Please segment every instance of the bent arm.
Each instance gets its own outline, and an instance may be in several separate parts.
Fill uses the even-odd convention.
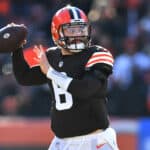
[[[108,75],[100,68],[96,67],[89,69],[89,71],[85,71],[85,75],[84,76],[81,80],[77,79],[75,79],[66,75],[61,72],[57,71],[53,68],[49,62],[45,53],[42,46],[35,46],[35,49],[34,49],[37,56],[38,59],[39,57],[39,62],[41,71],[45,74],[47,78],[55,82],[58,86],[64,90],[69,92],[75,97],[82,98],[82,99],[86,98],[90,96],[98,95],[98,97],[105,97],[106,94],[107,80]]]
[[[97,71],[100,73],[98,73],[94,71],[90,71],[86,72],[83,78],[79,80],[80,79],[75,79],[66,75],[62,74],[62,73],[57,71],[50,67],[47,73],[47,78],[48,78],[52,80],[63,89],[71,93],[73,96],[84,99],[91,96],[95,95],[95,94],[100,97],[104,97],[106,96],[107,82],[107,76],[100,71]]]
[[[82,80],[73,79],[68,88],[68,91],[74,95],[81,98],[85,98],[90,97],[95,95],[99,97],[103,97],[102,98],[106,96],[107,92],[107,81],[106,77],[104,80],[104,78],[98,79],[94,73],[95,72],[89,72],[91,73],[86,73],[86,74]]]

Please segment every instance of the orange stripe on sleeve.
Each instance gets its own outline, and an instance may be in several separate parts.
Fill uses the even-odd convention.
[[[90,67],[94,65],[95,64],[99,63],[103,63],[113,66],[114,60],[112,55],[110,54],[112,53],[106,52],[97,52],[93,54],[90,58],[85,67]]]

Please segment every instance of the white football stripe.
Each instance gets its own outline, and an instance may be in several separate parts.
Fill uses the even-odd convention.
[[[90,67],[98,63],[103,63],[113,66],[114,60],[112,54],[108,51],[106,52],[97,52],[93,53],[93,54],[90,58],[86,65],[86,67]]]
[[[78,16],[77,11],[76,13],[75,9],[72,9],[73,15],[74,15],[74,19],[79,19]]]
[[[113,55],[109,52],[96,52],[91,56],[100,55],[108,55],[112,56]]]
[[[106,56],[102,56],[100,57],[96,57],[92,58],[87,62],[89,63],[96,60],[101,59],[106,59],[111,61],[112,62],[115,60],[111,57]]]
[[[113,66],[113,63],[106,61],[98,61],[96,62],[91,63],[88,65],[86,65],[86,67],[90,67],[94,65],[95,64],[99,63],[103,63]]]

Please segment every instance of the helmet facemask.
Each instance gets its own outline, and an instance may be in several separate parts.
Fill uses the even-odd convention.
[[[73,22],[75,23],[70,23],[61,25],[59,29],[59,37],[60,37],[58,41],[58,45],[63,48],[72,52],[79,52],[89,47],[90,43],[90,34],[91,30],[89,24],[82,22]]]

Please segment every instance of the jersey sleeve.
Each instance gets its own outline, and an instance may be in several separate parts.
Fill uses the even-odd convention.
[[[95,51],[91,56],[87,62],[85,66],[85,70],[99,70],[106,74],[107,76],[111,74],[113,70],[113,67],[114,59],[112,55],[108,50],[103,48],[99,48],[99,50]]]
[[[80,79],[73,79],[68,88],[68,90],[73,96],[83,100],[88,98],[89,99],[94,96],[103,98],[106,96],[107,92],[107,80],[106,78],[103,80],[98,79],[94,72],[92,71],[87,71],[82,79],[78,80]]]
[[[13,72],[15,76],[15,77],[18,82],[19,83],[23,85],[38,85],[43,84],[47,82],[47,78],[45,76],[41,71],[39,66],[34,67],[30,68],[26,61],[25,61],[22,48],[21,48],[17,50],[12,53],[12,58]]]

